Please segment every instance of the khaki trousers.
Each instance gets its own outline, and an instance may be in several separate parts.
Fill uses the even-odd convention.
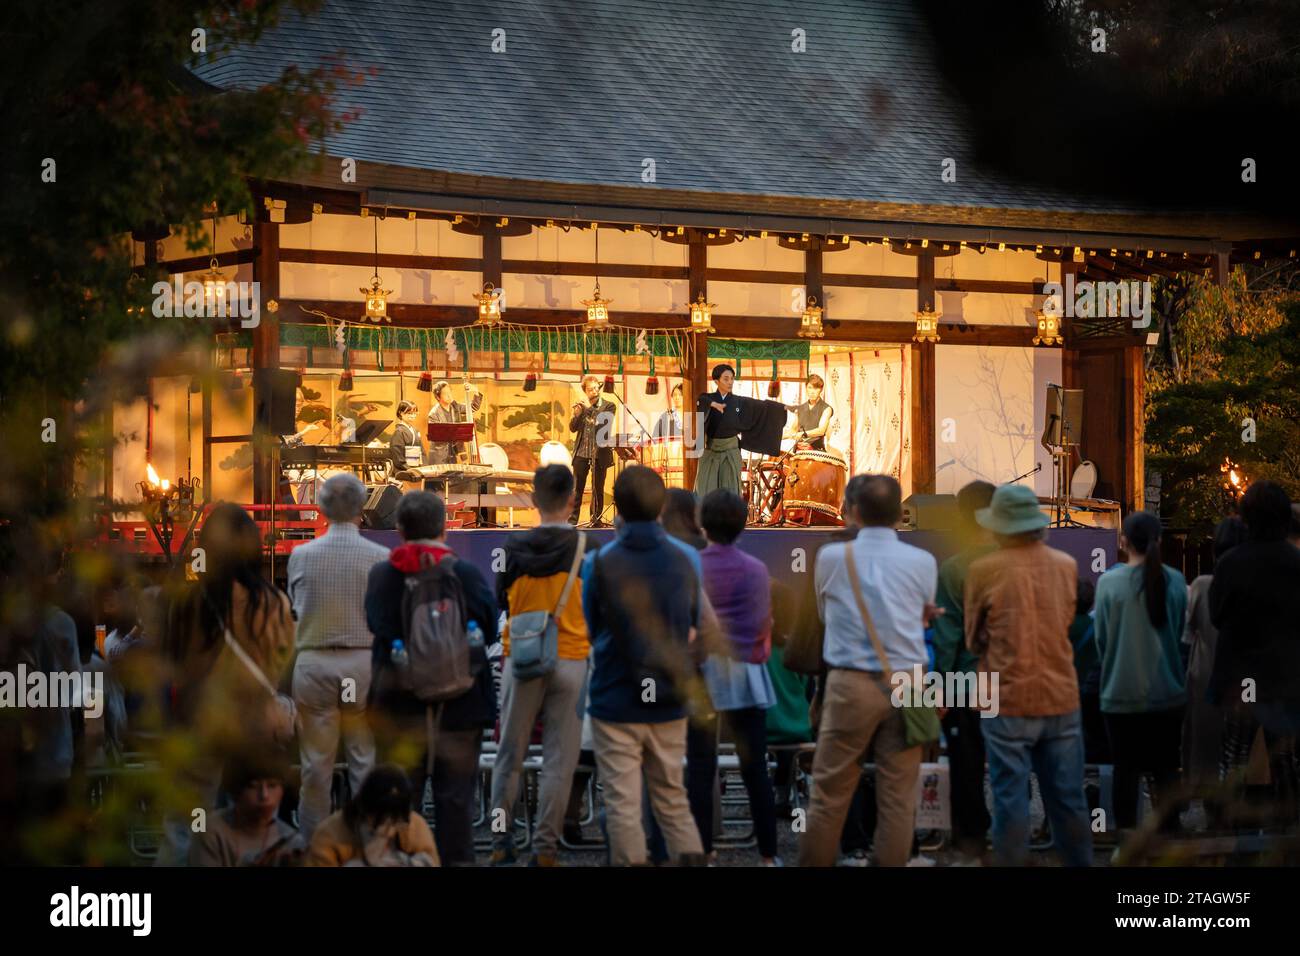
[[[691,812],[683,778],[687,722],[685,718],[662,723],[617,723],[591,719],[596,760],[603,789],[611,863],[616,866],[645,864],[647,855],[646,839],[642,823],[642,773],[655,819],[664,835],[671,861],[678,862],[684,854],[698,855],[703,852],[698,830]]]
[[[866,748],[874,743],[876,774],[877,823],[872,849],[878,866],[905,866],[913,843],[916,788],[921,760],[921,746],[906,747],[902,711],[892,706],[882,674],[833,668],[828,674],[813,765],[813,788],[806,831],[800,844],[800,866],[832,866],[836,861],[840,837],[854,791],[859,781]]]

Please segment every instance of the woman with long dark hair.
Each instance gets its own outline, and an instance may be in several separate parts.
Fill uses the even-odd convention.
[[[1128,561],[1109,570],[1098,580],[1095,605],[1095,629],[1101,669],[1100,700],[1115,769],[1114,790],[1115,822],[1121,830],[1137,826],[1140,774],[1150,772],[1155,780],[1152,795],[1156,811],[1172,814],[1162,823],[1166,829],[1175,828],[1178,820],[1172,813],[1170,798],[1179,781],[1181,730],[1187,695],[1180,646],[1187,604],[1187,587],[1183,574],[1162,564],[1160,552],[1161,528],[1158,518],[1147,511],[1132,512],[1123,522],[1121,540]]]
[[[234,761],[263,759],[269,752],[283,749],[292,733],[291,719],[275,694],[292,654],[294,630],[288,598],[263,575],[261,533],[250,515],[236,504],[221,503],[207,515],[197,540],[198,552],[186,558],[197,573],[197,580],[186,585],[170,607],[162,648],[171,674],[171,721],[175,734],[189,737],[180,782],[189,790],[187,807],[213,808],[223,769]]]

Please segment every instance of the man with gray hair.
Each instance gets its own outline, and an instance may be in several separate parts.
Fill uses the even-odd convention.
[[[351,791],[355,794],[374,765],[374,741],[364,712],[371,679],[370,647],[373,639],[366,620],[364,600],[370,568],[389,557],[387,548],[363,538],[358,532],[367,489],[353,474],[335,474],[320,486],[317,503],[330,525],[324,535],[293,550],[288,563],[288,590],[296,620],[297,658],[293,674],[293,694],[300,720],[301,786],[299,808],[299,825],[305,839],[330,812],[330,786],[341,733],[343,737]]]

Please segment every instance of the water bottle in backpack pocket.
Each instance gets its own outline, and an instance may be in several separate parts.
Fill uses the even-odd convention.
[[[427,704],[458,698],[473,686],[484,657],[483,652],[473,653],[472,642],[465,618],[465,601],[463,587],[453,570],[455,556],[448,554],[436,563],[429,563],[406,577],[402,608],[403,619],[406,624],[404,646],[406,665],[396,669],[399,686]],[[478,640],[481,646],[483,639],[481,629]]]

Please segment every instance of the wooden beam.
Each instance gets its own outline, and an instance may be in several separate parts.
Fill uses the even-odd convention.
[[[158,266],[173,274],[207,271],[213,256],[205,254],[175,260],[159,261],[155,260]],[[253,262],[256,250],[251,248],[223,252],[216,255],[218,266],[225,268]],[[152,270],[137,267],[136,271],[142,274],[153,272]],[[148,255],[145,264],[149,264]]]
[[[805,251],[805,268],[803,284],[807,301],[811,304],[821,305],[824,309],[826,305],[823,283],[823,254],[820,239],[811,243]]]
[[[1210,258],[1211,266],[1213,270],[1213,279],[1216,285],[1223,286],[1227,284],[1230,271],[1230,253],[1225,251],[1215,252]]]
[[[379,254],[378,267],[390,269],[413,269],[435,271],[456,271],[477,272],[482,269],[483,258],[442,256],[425,256],[405,254]],[[297,248],[281,249],[280,262],[306,263],[324,265],[360,266],[372,269],[376,262],[375,254],[368,252],[352,252],[337,250],[316,250]]]
[[[413,328],[442,328],[467,326],[475,321],[478,311],[472,306],[389,303],[388,310],[392,327]],[[713,321],[716,336],[742,338],[796,339],[800,318],[794,315],[744,316],[714,314]],[[914,323],[877,320],[864,321],[833,319],[826,321],[827,340],[884,344],[910,343],[915,330]],[[971,325],[941,323],[939,329],[944,344],[1030,346],[1035,330],[1026,326]],[[320,317],[305,310],[324,312],[337,319],[364,324],[364,303],[351,300],[311,300],[281,299],[278,317],[281,322],[320,324]],[[578,310],[515,307],[508,311],[509,324],[525,326],[582,326],[586,320]],[[615,325],[632,328],[686,329],[690,324],[686,315],[612,311],[610,316]],[[691,284],[692,298],[708,287],[703,279],[699,285]]]

